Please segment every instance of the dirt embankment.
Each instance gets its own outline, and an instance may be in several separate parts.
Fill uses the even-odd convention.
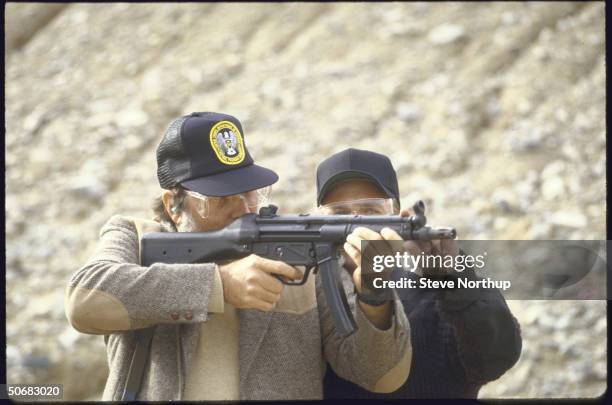
[[[463,239],[603,239],[605,234],[605,44],[603,3],[339,4],[75,4],[55,6],[12,4],[7,5],[6,130],[7,341],[8,381],[14,383],[63,383],[67,400],[98,398],[107,374],[103,337],[82,335],[70,328],[63,313],[63,293],[68,278],[93,252],[100,227],[114,213],[148,217],[150,201],[158,192],[153,152],[165,127],[176,115],[204,110],[228,112],[242,119],[248,146],[256,161],[277,171],[281,177],[273,194],[283,213],[305,211],[313,207],[315,164],[328,155],[349,146],[388,153],[398,171],[404,205],[422,197],[428,205],[430,223],[455,226]],[[605,390],[606,338],[605,303],[565,301],[545,302],[512,301],[508,303],[521,324],[524,342],[522,357],[513,369],[481,390],[481,396],[524,397],[594,396]]]

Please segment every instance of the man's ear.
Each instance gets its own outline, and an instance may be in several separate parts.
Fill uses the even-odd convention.
[[[162,201],[167,215],[171,218],[176,226],[180,220],[181,214],[178,205],[175,204],[174,199],[174,193],[170,190],[162,190]]]

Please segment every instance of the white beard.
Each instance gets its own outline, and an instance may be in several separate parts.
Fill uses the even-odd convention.
[[[195,221],[192,216],[192,215],[187,212],[184,211],[181,216],[181,219],[179,223],[176,227],[178,232],[194,232],[198,231],[196,222]]]

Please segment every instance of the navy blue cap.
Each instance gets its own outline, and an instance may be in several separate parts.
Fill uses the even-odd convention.
[[[187,189],[209,196],[227,196],[268,186],[278,181],[278,175],[273,171],[255,164],[246,147],[242,126],[238,119],[230,115],[211,112],[196,112],[176,119],[171,123],[157,149],[158,179],[161,187],[167,189],[180,185]]]
[[[345,180],[359,178],[369,180],[378,186],[388,197],[396,199],[399,205],[399,188],[396,173],[389,158],[387,156],[374,152],[352,148],[349,148],[333,155],[321,162],[318,166],[316,171],[317,185],[317,205],[320,205],[326,193],[333,185]]]

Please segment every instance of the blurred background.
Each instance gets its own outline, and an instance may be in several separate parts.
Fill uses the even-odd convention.
[[[64,315],[63,298],[68,279],[94,250],[101,226],[115,213],[151,218],[150,202],[160,191],[156,176],[155,148],[171,119],[197,110],[232,113],[242,121],[248,147],[256,162],[281,174],[272,194],[282,213],[306,212],[314,206],[314,168],[322,159],[349,146],[387,153],[398,172],[403,206],[422,198],[427,204],[430,224],[455,226],[463,239],[605,239],[605,64],[604,3],[504,3],[266,4],[7,4],[5,13],[6,103],[6,256],[7,369],[9,383],[64,383],[65,400],[99,400],[107,374],[106,355],[102,336],[83,335],[71,329]],[[606,301],[508,301],[523,330],[523,352],[514,368],[481,390],[480,398],[596,397],[606,390]]]

